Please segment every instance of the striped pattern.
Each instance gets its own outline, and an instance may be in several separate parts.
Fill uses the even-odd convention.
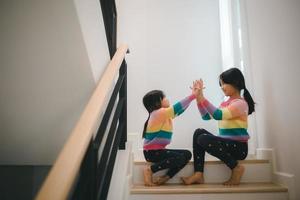
[[[219,127],[219,132],[220,136],[226,138],[235,140],[243,142],[248,142],[249,136],[247,130],[248,125],[247,121],[248,115],[248,105],[245,100],[241,98],[235,99],[230,99],[221,103],[219,108],[214,107],[206,98],[203,102],[198,102],[198,109],[203,119],[206,120],[214,119],[219,121],[218,125]]]
[[[170,142],[172,137],[172,132],[173,128],[172,119],[184,112],[189,105],[190,105],[191,101],[195,99],[195,95],[191,95],[173,105],[167,108],[161,108],[152,112],[149,119],[144,140],[144,150],[164,149]]]

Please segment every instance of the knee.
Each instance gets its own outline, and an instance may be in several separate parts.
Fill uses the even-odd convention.
[[[198,128],[200,129],[196,129],[194,133],[193,138],[194,143],[198,143],[200,137],[201,139],[202,137],[207,135],[207,131],[204,129]]]
[[[178,157],[177,156],[178,160],[177,161],[179,166],[184,165],[188,163],[192,157],[192,153],[190,151],[186,150],[180,155],[182,156]]]
[[[191,161],[192,156],[192,153],[190,151],[186,150],[184,153],[185,160],[188,162],[190,159]]]
[[[201,135],[206,133],[207,131],[205,129],[199,128],[195,130],[194,133],[193,137],[194,139]]]
[[[197,139],[197,144],[198,144],[203,147],[206,145],[207,141],[207,139],[205,135],[200,135]]]
[[[210,143],[211,139],[211,136],[207,134],[202,134],[198,136],[195,142],[196,144],[202,146],[202,147],[206,147],[207,144]]]

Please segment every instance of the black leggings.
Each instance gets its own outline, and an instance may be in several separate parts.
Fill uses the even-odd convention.
[[[171,149],[162,149],[158,150],[143,150],[146,161],[151,162],[152,162],[151,169],[153,173],[165,169],[169,169],[166,175],[167,175],[171,178],[177,173],[188,163],[192,156],[191,152],[187,150]]]
[[[207,152],[223,161],[231,170],[236,167],[238,163],[237,160],[244,160],[248,153],[248,146],[246,142],[241,142],[223,138],[222,137],[218,137],[210,133],[204,129],[198,129],[194,132],[193,141],[194,167],[195,172],[203,172],[204,168],[204,164],[205,152]]]

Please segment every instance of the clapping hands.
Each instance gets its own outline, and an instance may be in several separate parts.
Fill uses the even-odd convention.
[[[192,93],[195,95],[198,100],[202,100],[204,98],[203,93],[203,89],[205,89],[204,84],[202,79],[197,80],[193,81],[193,86],[189,88],[193,89],[192,90]]]

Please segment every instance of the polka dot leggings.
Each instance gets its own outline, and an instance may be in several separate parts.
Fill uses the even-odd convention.
[[[161,149],[159,150],[144,150],[144,154],[146,161],[151,162],[152,162],[151,169],[153,173],[165,169],[169,169],[166,175],[167,175],[171,178],[177,173],[188,163],[192,156],[191,152],[187,150],[173,149]]]
[[[194,166],[194,170],[199,172],[203,172],[204,168],[204,164],[205,152],[206,152],[218,158],[222,161],[231,169],[235,168],[238,163],[237,160],[244,160],[248,153],[248,147],[247,143],[243,142],[236,141],[215,136],[204,129],[197,129],[194,133],[193,140],[193,144]]]

